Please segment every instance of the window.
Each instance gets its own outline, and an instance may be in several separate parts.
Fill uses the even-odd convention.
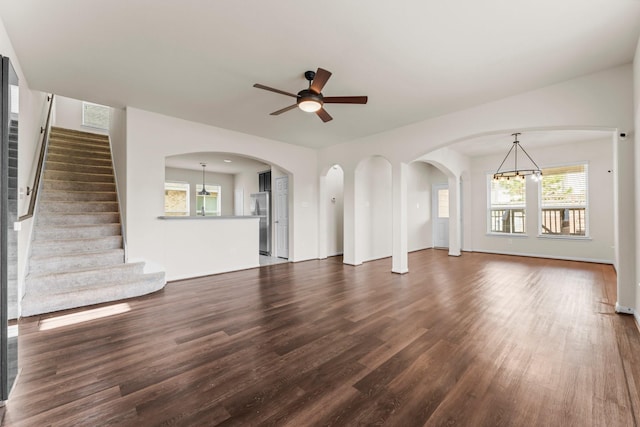
[[[489,212],[489,232],[494,233],[521,234],[525,234],[525,204],[526,206],[525,194],[526,180],[517,179],[503,180],[494,180],[492,175],[488,175],[490,189]]]
[[[438,192],[438,218],[449,218],[449,192],[448,188],[442,188],[437,190]]]
[[[196,215],[213,216],[217,216],[221,215],[221,207],[220,209],[221,201],[221,191],[220,186],[206,185],[206,189],[211,195],[202,195],[198,194],[203,188],[201,184],[196,184]]]
[[[587,164],[582,164],[544,169],[540,189],[541,211],[540,234],[550,236],[556,235],[563,236],[587,236]]]
[[[165,216],[189,216],[189,183],[173,182],[165,182]]]
[[[109,130],[110,108],[102,105],[84,102],[82,104],[82,125],[95,128]]]

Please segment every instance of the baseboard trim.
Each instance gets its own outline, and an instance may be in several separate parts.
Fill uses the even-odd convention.
[[[636,315],[633,308],[625,306],[620,305],[617,301],[615,307],[615,312],[621,314],[627,314],[634,315],[634,319]]]
[[[517,256],[538,258],[549,259],[554,259],[570,261],[584,262],[601,264],[614,265],[614,262],[610,260],[597,259],[577,257],[563,256],[547,255],[526,253],[512,252],[497,251],[487,250],[476,250],[467,252],[471,252],[485,253],[501,255]]]

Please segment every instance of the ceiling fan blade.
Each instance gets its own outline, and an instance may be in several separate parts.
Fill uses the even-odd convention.
[[[279,115],[283,113],[293,109],[297,107],[299,105],[295,104],[292,104],[294,105],[289,106],[271,113],[269,114],[272,115]]]
[[[284,95],[294,97],[298,98],[297,97],[297,95],[287,92],[277,89],[266,86],[257,83],[253,85],[253,87],[258,88],[265,90],[270,91]]]
[[[331,77],[332,73],[328,71],[321,68],[318,68],[312,83],[310,87],[310,90],[316,93],[320,93],[328,80]]]
[[[329,114],[324,108],[320,108],[316,113],[321,119],[323,122],[327,122],[331,120],[332,120],[332,118]]]
[[[342,96],[338,97],[323,97],[323,103],[332,103],[353,104],[366,104],[368,100],[368,96]]]

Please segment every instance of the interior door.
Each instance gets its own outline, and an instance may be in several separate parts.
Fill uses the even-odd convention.
[[[449,190],[447,184],[433,186],[432,214],[433,222],[433,246],[437,248],[449,248]]]
[[[288,180],[287,176],[275,178],[276,189],[275,194],[275,216],[276,240],[276,257],[288,259],[289,255],[288,246]]]

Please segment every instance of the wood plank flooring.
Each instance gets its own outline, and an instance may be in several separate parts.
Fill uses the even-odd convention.
[[[595,264],[472,253],[450,258],[445,251],[427,250],[410,254],[408,275],[391,274],[389,258],[354,267],[343,265],[340,258],[279,265],[170,283],[159,293],[115,303],[20,320],[20,376],[6,408],[4,426],[246,426],[250,425],[317,426],[387,425],[392,426],[637,426],[640,421],[640,335],[632,317],[614,314],[615,272],[611,266]],[[91,320],[81,319],[89,314],[104,315],[116,308],[128,311]]]

